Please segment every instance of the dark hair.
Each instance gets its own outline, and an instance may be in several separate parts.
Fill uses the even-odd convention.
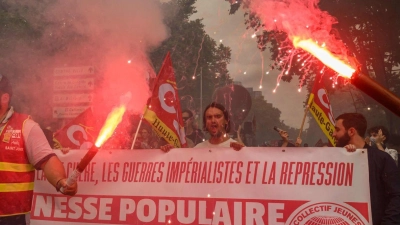
[[[0,74],[0,93],[8,93],[10,96],[11,98],[12,94],[12,88],[10,83],[7,77],[4,76]]]
[[[349,129],[352,127],[356,130],[361,137],[364,137],[367,127],[367,122],[365,118],[362,114],[358,113],[344,113],[337,117],[336,120],[338,120],[342,119],[343,121],[343,125],[347,131]]]
[[[203,116],[203,129],[206,130],[206,111],[210,108],[216,108],[222,111],[225,119],[227,122],[227,124],[225,126],[225,130],[228,134],[230,131],[230,117],[228,112],[223,105],[215,102],[213,102],[207,106],[204,111]]]
[[[390,136],[389,132],[387,128],[383,126],[376,126],[369,128],[367,132],[367,134],[376,133],[377,135],[380,129],[382,130],[382,135],[386,136],[385,137],[385,140],[383,141],[386,145],[386,143],[388,140]]]
[[[193,112],[192,111],[188,109],[184,109],[184,111],[183,109],[181,113],[183,114],[184,113],[188,113],[190,118],[194,117],[193,116]]]

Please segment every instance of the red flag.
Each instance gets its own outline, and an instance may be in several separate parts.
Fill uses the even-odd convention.
[[[149,100],[146,110],[144,114],[144,119],[150,123],[154,131],[156,131],[159,136],[164,138],[167,142],[177,148],[183,147],[187,147],[182,117],[181,113],[180,100],[177,89],[173,67],[169,51],[165,58],[159,73],[154,84],[152,96]]]
[[[311,113],[316,120],[323,132],[327,137],[330,143],[335,147],[335,141],[333,135],[335,123],[330,102],[328,98],[327,93],[322,83],[322,80],[316,77],[314,83],[313,89],[308,102],[309,109]]]
[[[93,145],[94,141],[94,125],[93,114],[90,106],[89,108],[84,111],[68,124],[54,134],[53,139],[55,143],[55,148],[59,149],[63,148],[80,149],[89,149]]]

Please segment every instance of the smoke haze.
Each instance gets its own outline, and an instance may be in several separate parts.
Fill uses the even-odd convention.
[[[1,3],[1,7],[7,11],[24,18],[16,24],[7,24],[16,30],[3,30],[0,43],[5,51],[0,58],[0,72],[12,80],[14,91],[14,97],[13,104],[18,105],[17,110],[36,116],[40,119],[51,118],[54,68],[67,67],[94,66],[95,70],[95,92],[94,113],[107,114],[112,106],[118,105],[120,96],[130,91],[133,96],[127,108],[135,113],[141,113],[149,95],[148,78],[155,75],[147,55],[150,50],[158,46],[168,35],[167,29],[163,22],[163,16],[159,7],[160,3],[154,0],[122,0],[116,1],[80,0],[14,1],[9,0]]]

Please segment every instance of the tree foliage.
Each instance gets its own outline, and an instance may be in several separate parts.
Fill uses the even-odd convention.
[[[346,44],[351,52],[356,58],[362,66],[362,71],[367,74],[376,79],[376,81],[391,91],[398,96],[400,96],[400,75],[399,71],[400,57],[400,2],[395,0],[387,0],[383,1],[375,0],[365,0],[347,1],[341,0],[337,1],[321,0],[320,7],[325,10],[338,19],[338,23],[334,26],[340,37]],[[375,118],[386,117],[387,123],[392,133],[400,133],[399,127],[400,123],[399,118],[384,108],[385,114],[375,115]],[[379,108],[373,112],[381,111]],[[376,102],[370,102],[376,106]]]
[[[232,82],[227,67],[231,57],[231,49],[223,44],[217,44],[205,31],[201,19],[189,20],[189,17],[196,12],[194,6],[195,0],[173,0],[163,4],[163,10],[166,16],[165,21],[170,30],[170,37],[151,53],[151,58],[156,71],[158,71],[162,61],[167,52],[170,51],[180,96],[182,108],[189,108],[193,110],[199,110],[201,97],[203,100],[203,107],[211,101],[212,95],[215,89],[226,85]],[[202,91],[200,90],[202,85]]]
[[[361,67],[362,72],[372,77],[378,82],[398,96],[400,95],[400,76],[399,72],[400,54],[400,2],[396,0],[359,0],[353,1],[339,0],[335,1],[329,0],[320,0],[319,6],[337,19],[338,23],[334,25],[331,34],[344,42],[348,49],[348,54],[355,57]],[[288,70],[287,64],[281,62],[287,60],[291,52],[281,46],[290,46],[286,34],[276,30],[263,30],[263,23],[253,12],[245,12],[245,23],[248,29],[253,29],[256,31],[262,31],[257,37],[257,42],[258,48],[262,51],[269,49],[273,63],[270,68],[282,71]],[[282,80],[290,82],[294,76],[299,76],[304,84],[308,83],[308,91],[311,90],[314,77],[318,74],[323,73],[326,80],[333,79],[336,75],[332,70],[326,68],[317,60],[311,57],[312,62],[307,69],[302,63],[293,62],[289,74],[282,73]],[[356,107],[355,111],[362,112],[370,119],[369,123],[374,124],[378,122],[377,118],[387,117],[385,125],[389,127],[392,133],[399,133],[400,120],[386,109],[381,110],[382,107],[365,95],[360,98],[366,98],[365,104],[358,108],[357,99],[352,101]],[[340,78],[332,84],[338,89],[347,88],[346,81]],[[238,4],[243,6],[246,10],[247,1],[239,1],[231,5],[231,13],[237,12]],[[331,85],[327,85],[328,92],[333,93],[335,92]],[[371,110],[364,110],[369,106]]]
[[[252,98],[253,105],[249,115],[254,115],[256,123],[256,130],[255,135],[256,141],[256,145],[261,145],[266,143],[264,142],[268,142],[281,139],[280,135],[272,128],[275,126],[288,132],[290,139],[297,137],[299,130],[285,125],[285,123],[279,119],[280,117],[281,111],[273,106],[271,103],[267,103],[262,96],[259,96]]]

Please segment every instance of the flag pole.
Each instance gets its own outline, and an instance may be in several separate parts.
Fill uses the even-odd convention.
[[[302,121],[301,128],[300,126],[300,131],[298,137],[299,139],[301,136],[304,125],[307,113],[308,113],[309,105],[307,104],[305,109],[304,111],[304,115]]]
[[[135,133],[134,139],[131,146],[131,150],[133,150],[137,137],[139,129],[140,129],[143,119],[143,114],[142,114],[138,125],[137,129]]]
[[[144,111],[141,115],[139,123],[135,134],[134,139],[131,146],[131,150],[133,150],[137,137],[138,133],[139,130],[143,121],[144,115],[146,113],[148,105],[149,106],[150,105],[151,97],[147,100],[146,106],[143,111]],[[159,76],[158,76],[154,79],[156,79],[153,84],[151,90],[152,92],[154,89],[154,87],[157,82],[158,82]],[[161,68],[164,66],[164,61],[163,64]],[[167,55],[171,54],[169,53],[169,51]]]

